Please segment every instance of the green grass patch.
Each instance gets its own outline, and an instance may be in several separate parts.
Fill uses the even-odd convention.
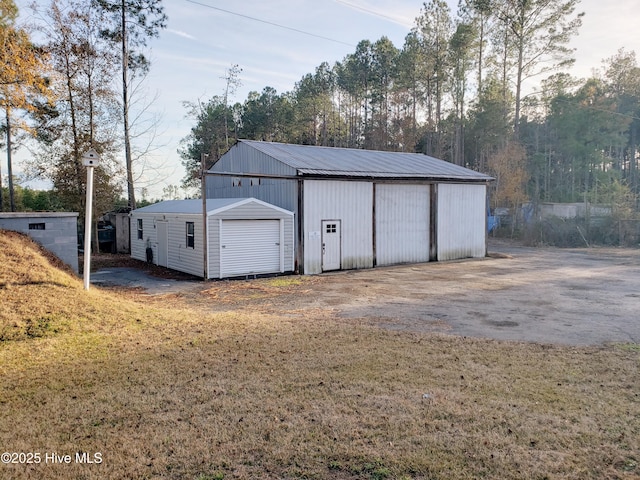
[[[277,288],[284,288],[301,285],[309,281],[306,277],[290,275],[288,276],[284,276],[271,278],[266,280],[265,283],[267,286]]]
[[[618,348],[625,351],[632,352],[640,352],[640,344],[634,343],[627,343],[625,344],[621,344],[617,345]]]

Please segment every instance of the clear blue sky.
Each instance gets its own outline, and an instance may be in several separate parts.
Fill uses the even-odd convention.
[[[224,92],[225,82],[222,78],[229,67],[236,63],[242,70],[240,77],[242,84],[232,101],[243,101],[250,91],[260,91],[266,86],[274,87],[279,93],[292,90],[295,83],[325,61],[332,65],[354,51],[357,43],[365,38],[374,41],[385,35],[400,49],[420,10],[423,2],[408,0],[241,0],[233,2],[218,0],[164,0],[164,6],[169,19],[167,29],[151,42],[151,72],[145,84],[148,99],[158,96],[151,104],[150,113],[160,119],[155,142],[160,145],[150,158],[146,173],[151,197],[159,197],[167,184],[179,185],[184,173],[177,150],[180,140],[188,134],[193,123],[187,118],[183,102],[205,101]],[[578,10],[586,12],[580,34],[574,41],[577,62],[571,73],[578,77],[588,77],[594,68],[600,68],[602,60],[612,56],[622,47],[630,51],[638,48],[640,17],[637,0],[620,0],[613,2],[598,0],[583,0]],[[23,8],[32,0],[15,0],[19,7]],[[455,15],[457,0],[447,0]],[[272,24],[290,27],[286,29]]]

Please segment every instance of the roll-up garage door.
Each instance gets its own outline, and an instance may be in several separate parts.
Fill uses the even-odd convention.
[[[221,234],[221,277],[228,277],[257,274],[276,273],[281,271],[280,220],[223,220]]]
[[[380,184],[376,186],[376,217],[376,247],[377,265],[386,265],[425,262],[429,261],[429,226],[430,190],[428,185]]]

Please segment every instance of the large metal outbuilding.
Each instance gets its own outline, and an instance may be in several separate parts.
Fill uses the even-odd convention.
[[[202,277],[213,278],[225,278],[289,272],[294,271],[294,213],[254,198],[227,198],[223,199],[208,199],[206,204],[207,244],[204,252],[203,215],[203,204],[201,200],[178,200],[161,202],[131,211],[131,256],[139,260],[152,262],[158,265]],[[207,259],[207,267],[205,275],[205,252]]]
[[[486,256],[486,185],[493,179],[481,173],[421,154],[310,146],[241,140],[212,166],[207,175],[207,198],[221,198],[251,196],[296,213],[296,260],[298,273],[314,274],[332,270],[366,268],[378,266]]]

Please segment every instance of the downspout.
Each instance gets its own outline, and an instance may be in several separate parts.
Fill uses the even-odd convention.
[[[376,233],[376,182],[372,182],[373,189],[372,210],[372,252],[373,254],[372,265],[374,268],[377,266]]]
[[[298,274],[303,275],[304,273],[304,231],[305,233],[304,224],[304,179],[298,179],[298,199],[297,197],[298,207],[297,229],[298,235],[296,253],[296,260],[297,264],[295,268]]]
[[[490,209],[488,191],[488,183],[485,183],[485,230],[484,228],[485,234],[485,257],[489,256],[488,248],[489,232],[489,217]]]
[[[205,162],[209,154],[201,153],[201,187],[202,209],[203,245],[203,273],[205,282],[209,279],[208,265],[208,251],[207,228],[208,223],[207,218],[206,185],[206,166]]]

